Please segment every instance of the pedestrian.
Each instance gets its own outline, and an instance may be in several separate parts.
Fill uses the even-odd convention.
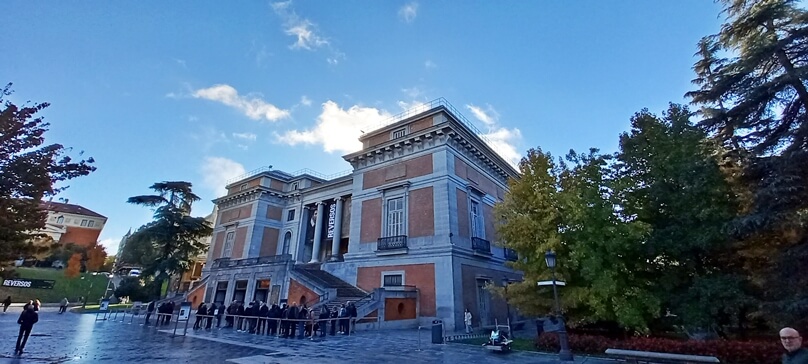
[[[245,308],[242,302],[238,302],[237,307],[236,305],[237,325],[237,332],[242,332],[244,328],[245,324],[245,321],[244,316],[246,312]]]
[[[167,314],[165,317],[166,321],[165,323],[166,325],[170,325],[175,307],[175,305],[173,301],[169,301],[167,304],[166,313]]]
[[[147,311],[145,319],[145,325],[148,326],[149,324],[150,317],[154,311],[155,309],[155,301],[151,301],[148,305],[147,307]]]
[[[285,303],[282,306],[281,311],[280,330],[280,334],[279,336],[286,338],[288,337],[288,327],[289,323],[288,320],[290,307]]]
[[[277,335],[277,332],[280,315],[281,312],[277,304],[273,304],[268,313],[268,330],[267,335]]]
[[[5,314],[9,306],[11,305],[12,301],[11,296],[8,296],[3,302],[3,313]]]
[[[34,302],[33,300],[29,300],[28,303],[25,304],[23,308],[23,311],[27,310],[30,307],[34,307]]]
[[[471,334],[472,332],[472,316],[471,312],[467,309],[465,309],[464,316],[465,330],[466,334]]]
[[[291,307],[289,308],[288,317],[289,321],[288,322],[288,337],[295,338],[297,328],[297,324],[296,319],[298,319],[299,312],[300,312],[296,302],[293,302]]]
[[[41,308],[41,303],[39,299],[37,297],[33,303],[35,312],[36,311],[39,311],[40,306]]]
[[[330,335],[333,336],[336,334],[336,327],[337,329],[339,319],[338,318],[338,312],[339,308],[334,307],[336,308],[332,312],[331,310],[330,323],[331,323],[330,328]]]
[[[344,304],[341,304],[338,312],[339,322],[338,334],[343,334],[343,335],[348,333],[347,329],[347,325],[348,315],[346,307]]]
[[[303,304],[298,313],[297,320],[298,318],[297,325],[298,335],[297,339],[303,339],[305,336],[305,324],[308,318],[308,314],[307,305]]]
[[[200,329],[201,325],[200,324],[204,318],[203,316],[207,314],[207,309],[206,305],[203,301],[198,307],[196,314],[196,318],[195,322],[193,326],[193,330],[197,330]]]
[[[60,309],[59,314],[62,314],[66,312],[67,307],[69,303],[68,299],[65,297],[60,303]]]
[[[357,315],[357,311],[356,307],[352,301],[349,301],[346,309],[349,317],[349,328],[348,328],[350,333],[355,333],[355,326]]]
[[[268,334],[268,321],[269,311],[270,309],[265,302],[259,301],[260,305],[258,312],[258,326],[257,333],[262,334],[266,331]]]
[[[16,344],[15,354],[20,355],[24,352],[24,348],[34,325],[38,322],[38,314],[32,305],[26,308],[21,314],[17,322],[20,326],[19,332]]]
[[[802,338],[799,332],[795,328],[786,327],[779,331],[780,340],[787,352],[782,356],[782,364],[808,364],[808,350],[802,346]]]
[[[320,312],[319,316],[320,322],[319,320],[318,326],[320,333],[320,337],[325,337],[326,335],[327,328],[328,324],[328,320],[330,317],[330,313],[329,309],[327,305],[323,305]]]
[[[217,313],[217,305],[213,301],[210,306],[207,309],[207,316],[211,316],[206,319],[205,329],[209,331],[210,331],[215,317]]]

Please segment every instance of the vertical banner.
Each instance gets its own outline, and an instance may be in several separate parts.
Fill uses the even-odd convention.
[[[335,229],[336,213],[336,202],[329,202],[328,207],[328,215],[326,235],[326,240],[333,240],[334,236]]]

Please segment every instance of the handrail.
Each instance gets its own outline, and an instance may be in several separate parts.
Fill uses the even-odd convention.
[[[407,235],[397,235],[393,236],[378,238],[377,243],[377,250],[388,250],[403,249],[407,248]]]

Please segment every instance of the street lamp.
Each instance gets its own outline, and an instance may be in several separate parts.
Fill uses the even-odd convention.
[[[503,277],[502,281],[505,295],[504,296],[506,304],[507,319],[508,329],[508,334],[512,336],[511,337],[513,340],[514,336],[514,335],[511,329],[511,318],[509,300],[508,291],[508,287],[510,283],[510,281],[507,277]]]
[[[560,327],[558,331],[559,342],[560,344],[559,359],[563,361],[574,361],[573,356],[569,348],[568,340],[565,323],[561,314],[560,303],[558,295],[557,288],[555,269],[557,261],[556,260],[556,253],[550,250],[545,253],[545,261],[547,265],[551,270],[552,274],[552,282],[555,304],[556,317],[560,320]]]

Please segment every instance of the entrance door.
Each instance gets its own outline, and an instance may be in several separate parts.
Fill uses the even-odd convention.
[[[486,288],[487,280],[477,280],[477,305],[479,316],[478,318],[481,325],[490,325],[491,323],[489,318],[490,314],[490,293]]]

